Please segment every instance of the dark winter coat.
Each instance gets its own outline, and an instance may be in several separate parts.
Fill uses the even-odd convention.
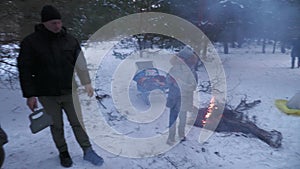
[[[296,39],[293,43],[293,45],[291,53],[291,57],[299,57],[300,59],[300,38]]]
[[[50,32],[41,24],[35,26],[35,32],[26,37],[21,43],[21,47],[18,59],[17,57],[18,65],[19,75],[23,96],[27,98],[35,96],[57,96],[72,93],[72,84],[74,69],[75,68],[80,80],[83,85],[90,83],[90,78],[86,66],[86,62],[83,56],[79,57],[81,49],[79,43],[72,35],[68,34],[64,27],[61,32],[57,33]],[[75,64],[77,59],[76,67]]]
[[[185,111],[189,111],[192,109],[193,105],[193,93],[196,88],[197,82],[192,69],[191,69],[182,62],[178,60],[173,58],[172,61],[173,66],[172,67],[168,73],[166,79],[167,84],[169,88],[169,89],[166,106],[170,108],[174,107],[176,105],[181,103],[181,108],[180,106],[180,110]],[[182,104],[181,102],[181,98],[182,100]]]
[[[0,127],[0,145],[1,147],[8,142],[7,134],[6,134],[4,130]]]

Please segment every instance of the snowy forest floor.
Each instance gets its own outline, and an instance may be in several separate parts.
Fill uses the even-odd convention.
[[[259,52],[260,48],[251,47],[253,48],[232,49],[228,55],[220,54],[227,79],[227,92],[228,104],[233,105],[237,105],[242,98],[246,95],[249,101],[258,99],[262,101],[258,106],[248,111],[249,116],[256,116],[256,125],[268,131],[275,129],[283,134],[282,147],[277,149],[271,147],[257,138],[245,137],[241,134],[237,133],[214,133],[205,143],[200,144],[197,140],[200,129],[196,127],[193,127],[185,142],[178,144],[169,151],[155,157],[143,158],[138,159],[122,157],[110,153],[102,149],[93,143],[95,151],[99,153],[104,159],[106,163],[100,168],[115,169],[135,169],[144,168],[159,169],[163,168],[176,169],[215,169],[219,168],[232,169],[250,169],[254,168],[259,169],[293,169],[300,168],[300,134],[298,130],[300,127],[300,117],[287,115],[279,111],[274,104],[274,99],[289,99],[299,90],[300,80],[300,69],[290,69],[290,57],[288,53],[286,54],[277,53],[273,54],[269,53],[263,54]],[[0,120],[1,127],[7,132],[9,139],[9,143],[4,146],[6,153],[6,158],[2,169],[46,169],[61,168],[57,152],[51,137],[50,130],[46,129],[39,133],[34,135],[30,133],[28,116],[30,111],[27,107],[19,89],[13,89],[15,90],[0,88],[0,105],[1,109]],[[65,134],[71,155],[74,163],[72,168],[77,169],[88,169],[97,168],[82,159],[82,152],[75,139],[72,130],[65,118]]]

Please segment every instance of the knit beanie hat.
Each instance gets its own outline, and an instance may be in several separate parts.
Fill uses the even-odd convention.
[[[41,22],[46,22],[50,20],[59,19],[61,19],[61,16],[58,10],[54,7],[50,5],[46,5],[42,8],[41,15]]]
[[[187,59],[194,55],[194,53],[193,49],[189,46],[185,46],[183,49],[178,52],[177,56],[183,59]]]

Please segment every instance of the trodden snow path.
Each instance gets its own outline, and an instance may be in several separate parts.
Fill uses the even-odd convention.
[[[124,168],[129,169],[145,168],[158,169],[164,168],[195,169],[214,169],[218,168],[233,169],[250,169],[254,168],[259,169],[293,169],[300,168],[300,134],[298,129],[300,128],[300,117],[294,116],[289,116],[278,111],[274,105],[274,100],[280,98],[287,99],[291,98],[296,91],[299,91],[300,79],[300,69],[290,69],[290,58],[288,54],[274,53],[276,54],[262,54],[258,52],[251,52],[259,49],[254,48],[252,49],[241,49],[231,50],[231,54],[227,55],[219,55],[222,59],[225,72],[227,78],[228,98],[229,105],[236,105],[246,94],[249,101],[259,99],[263,102],[256,107],[248,111],[250,117],[256,116],[256,124],[260,127],[268,131],[274,129],[279,131],[283,134],[282,147],[277,149],[272,148],[265,143],[256,138],[249,138],[237,133],[215,133],[203,144],[198,143],[197,139],[201,129],[194,127],[187,137],[187,141],[177,145],[169,151],[161,155],[149,158],[132,159],[112,154],[102,149],[93,143],[96,152],[103,156],[105,163],[101,168],[118,169]],[[58,155],[50,134],[50,130],[46,129],[35,135],[31,134],[29,127],[29,121],[28,116],[30,112],[26,106],[25,99],[22,98],[20,90],[0,89],[0,105],[1,109],[0,118],[0,122],[3,129],[7,132],[9,139],[9,143],[4,146],[6,153],[6,158],[3,168],[6,169],[57,169],[62,168],[59,163]],[[92,165],[82,159],[82,152],[75,139],[70,126],[65,117],[65,134],[74,164],[71,168],[78,169],[86,169],[99,168]],[[102,84],[108,82],[103,81],[97,85],[98,89]],[[158,128],[164,126],[165,124],[158,123]],[[109,77],[103,77],[103,79],[109,79]],[[114,105],[105,105],[109,107]]]

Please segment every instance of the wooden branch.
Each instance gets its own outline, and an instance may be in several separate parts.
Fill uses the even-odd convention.
[[[0,63],[3,63],[10,66],[16,67],[16,65],[9,63],[3,60],[0,60]]]
[[[13,75],[17,76],[17,73],[10,71],[1,67],[0,68],[0,69]]]

